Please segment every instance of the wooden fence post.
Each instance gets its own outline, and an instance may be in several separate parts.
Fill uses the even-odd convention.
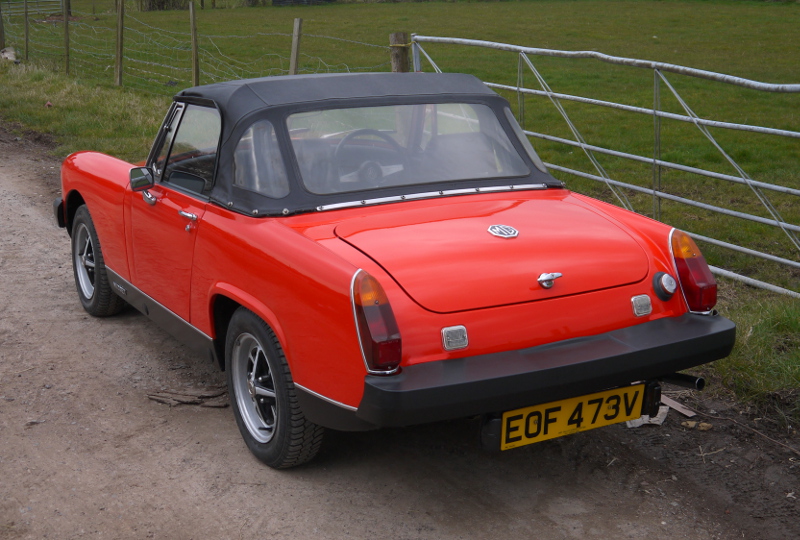
[[[116,51],[115,74],[115,84],[118,86],[122,86],[123,71],[123,53],[124,49],[123,44],[124,16],[124,4],[125,0],[117,0],[117,11],[118,15],[117,20],[117,32]]]
[[[69,23],[70,9],[68,0],[64,0],[63,3],[64,35],[64,45],[65,53],[64,62],[65,74],[69,75],[70,70],[69,61],[70,52],[69,35]]]
[[[29,57],[29,31],[28,8],[28,4],[27,0],[24,0],[24,37],[25,49],[24,58],[26,62]]]
[[[5,39],[4,24],[2,14],[2,8],[0,5],[0,49],[6,48],[5,47]]]
[[[195,5],[193,0],[189,2],[190,20],[191,41],[192,57],[192,82],[193,86],[200,86],[199,54],[199,51],[197,29]]]
[[[390,33],[390,48],[391,68],[392,72],[398,72],[405,73],[409,71],[409,37],[408,33],[402,32]]]
[[[290,58],[289,75],[296,75],[298,70],[299,51],[302,28],[302,18],[295,18],[294,23],[291,54]]]

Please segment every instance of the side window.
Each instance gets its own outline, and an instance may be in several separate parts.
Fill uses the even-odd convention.
[[[212,187],[216,167],[217,149],[221,132],[221,120],[218,109],[194,105],[186,105],[179,125],[173,136],[169,133],[167,139],[173,139],[162,177],[162,181],[198,193],[206,192]],[[157,165],[163,162],[161,154],[157,159]],[[168,148],[162,148],[162,155]]]
[[[284,197],[289,194],[289,186],[287,174],[278,144],[276,133],[272,124],[264,119],[254,123],[242,136],[237,144],[234,155],[234,185],[276,199]]]

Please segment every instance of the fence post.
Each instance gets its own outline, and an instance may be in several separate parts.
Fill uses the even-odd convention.
[[[390,33],[390,49],[391,71],[397,73],[405,73],[409,71],[409,37],[408,33],[402,32]]]
[[[299,50],[302,31],[302,18],[295,18],[292,39],[292,44],[289,71],[289,75],[296,75],[298,70]]]
[[[192,57],[192,82],[193,86],[200,86],[199,56],[196,14],[194,1],[189,2],[190,20],[191,41]]]
[[[657,194],[661,189],[661,167],[657,162],[661,157],[661,143],[660,139],[661,129],[661,117],[656,113],[660,112],[660,79],[659,70],[655,69],[654,74],[654,151],[653,174],[653,219],[657,220],[661,220],[661,199]]]
[[[115,85],[122,86],[123,70],[123,49],[124,13],[124,4],[125,0],[117,0],[117,11],[118,15],[117,20],[117,32],[116,51],[115,74]]]
[[[69,61],[70,52],[69,35],[69,23],[70,9],[68,0],[64,0],[63,3],[64,35],[64,45],[65,53],[64,62],[65,74],[69,75],[70,70]]]
[[[412,56],[413,66],[414,72],[422,72],[421,63],[420,52],[420,48],[419,44],[415,40],[416,33],[411,35],[412,51]]]
[[[24,37],[25,49],[24,58],[26,62],[29,57],[29,31],[28,8],[28,4],[27,0],[24,0]]]
[[[5,47],[5,36],[3,19],[2,12],[2,8],[0,4],[0,49],[6,48]]]

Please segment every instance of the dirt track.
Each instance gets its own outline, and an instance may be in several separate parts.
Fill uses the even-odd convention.
[[[282,473],[266,468],[250,456],[237,431],[230,409],[183,405],[171,407],[149,399],[147,395],[167,391],[189,394],[222,386],[224,379],[209,362],[186,354],[179,344],[132,310],[107,320],[92,319],[83,312],[74,291],[67,234],[54,225],[51,204],[58,187],[58,161],[46,155],[46,149],[0,129],[0,396],[0,538],[342,538],[397,539],[504,538],[800,539],[800,455],[728,420],[707,419],[714,427],[705,433],[680,427],[684,418],[672,411],[664,426],[635,429],[614,426],[499,454],[487,454],[478,449],[474,423],[470,420],[352,435],[330,432],[320,456],[308,466]],[[798,449],[800,436],[757,423],[729,403],[714,403],[683,395],[685,401],[707,414],[734,419]]]

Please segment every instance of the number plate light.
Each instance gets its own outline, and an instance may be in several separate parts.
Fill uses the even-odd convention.
[[[647,295],[638,295],[633,297],[632,297],[631,301],[633,310],[635,316],[640,317],[648,315],[652,312],[652,305],[650,297]]]
[[[442,329],[442,340],[443,348],[448,351],[464,349],[468,346],[468,337],[466,328],[463,326],[453,326]]]

